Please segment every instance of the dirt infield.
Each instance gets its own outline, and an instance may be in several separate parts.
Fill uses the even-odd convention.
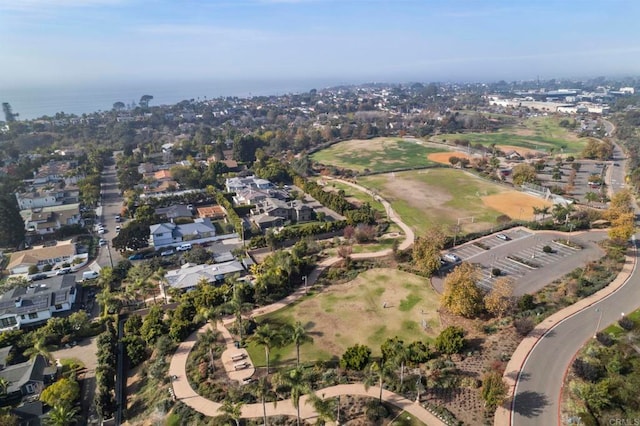
[[[524,156],[528,154],[534,155],[539,154],[543,154],[543,152],[534,150],[535,149],[530,149],[522,147],[509,145],[496,145],[497,148],[503,152],[515,151],[519,153],[520,155]]]
[[[450,152],[432,153],[428,155],[427,159],[431,161],[436,162],[443,164],[450,164],[449,159],[452,157],[465,158],[470,160],[472,157],[465,153],[461,152],[452,151]]]
[[[541,208],[544,207],[551,207],[553,203],[528,194],[516,191],[509,191],[482,197],[483,204],[504,214],[515,220],[529,220],[534,219],[533,211],[533,207]]]

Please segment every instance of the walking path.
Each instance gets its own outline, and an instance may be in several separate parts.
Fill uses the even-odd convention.
[[[171,360],[169,370],[175,397],[193,409],[207,416],[218,416],[221,405],[197,394],[188,381],[186,373],[187,358],[196,343],[198,335],[213,327],[210,323],[196,331],[180,344]],[[236,371],[233,358],[238,355],[246,355],[246,361],[251,362],[245,349],[236,348],[233,338],[225,326],[235,320],[229,318],[217,324],[217,329],[225,339],[226,348],[220,357],[230,379],[241,381],[254,373],[256,369],[252,366]],[[419,404],[383,388],[382,399],[406,411],[427,425],[442,426],[446,424]],[[377,387],[371,387],[366,391],[363,384],[344,384],[317,390],[314,392],[323,398],[331,398],[343,395],[354,395],[378,398],[381,389]],[[390,219],[402,229],[406,237],[398,249],[405,250],[412,245],[415,237],[412,229],[402,222],[392,209],[389,203],[365,188],[347,181],[340,181],[359,190],[376,197],[384,206]],[[276,311],[294,302],[304,296],[307,291],[306,285],[283,299],[270,305],[255,309],[250,315],[259,316]],[[297,412],[290,399],[266,404],[267,416],[283,415],[296,416]],[[307,278],[307,285],[313,285],[325,269],[341,260],[338,256],[322,260]],[[263,418],[263,405],[258,403],[242,406],[242,418]],[[306,395],[300,398],[300,414],[303,419],[310,420],[318,417],[311,405],[307,404],[308,396]],[[353,254],[351,258],[358,259],[381,257],[391,254],[392,249],[386,249],[379,252]]]

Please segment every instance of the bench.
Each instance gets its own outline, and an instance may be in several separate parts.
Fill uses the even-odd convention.
[[[246,362],[242,362],[234,364],[234,369],[237,370],[235,371],[244,369],[248,367],[248,363]]]
[[[238,354],[232,355],[231,360],[235,362],[238,361],[243,360],[245,358],[245,354],[240,353]]]

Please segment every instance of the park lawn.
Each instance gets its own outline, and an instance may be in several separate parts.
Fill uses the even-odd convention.
[[[384,213],[385,211],[384,206],[370,195],[359,190],[347,184],[333,180],[328,180],[321,178],[315,180],[324,184],[324,191],[342,190],[345,191],[345,196],[347,199],[351,198],[356,200],[361,203],[369,203],[372,209]]]
[[[421,339],[429,341],[441,331],[438,312],[439,296],[431,287],[428,279],[397,270],[384,268],[365,271],[354,280],[346,283],[333,285],[316,294],[312,294],[278,311],[256,318],[259,323],[270,323],[276,330],[283,325],[301,321],[315,341],[301,346],[301,362],[321,360],[339,359],[347,348],[356,344],[365,344],[371,348],[373,355],[380,355],[380,345],[388,338],[397,336],[406,343]],[[270,364],[295,363],[295,347],[291,345],[282,348],[271,349]],[[248,351],[255,366],[265,366],[264,347],[249,344]]]
[[[559,126],[560,119],[553,117],[532,117],[515,126],[507,127],[497,132],[485,133],[441,134],[431,139],[437,142],[451,142],[458,139],[467,140],[473,144],[481,144],[487,146],[494,144],[498,145],[520,147],[532,150],[551,152],[570,154],[579,154],[587,144],[589,138],[578,138],[577,135],[566,129]]]
[[[603,333],[611,335],[616,338],[617,338],[629,332],[620,327],[616,322],[603,330]],[[630,319],[632,319],[636,325],[636,329],[640,323],[640,309],[635,311],[634,311],[626,316]]]
[[[367,253],[376,252],[392,248],[394,241],[398,238],[382,238],[375,242],[368,244],[354,244],[352,247],[352,253]],[[398,239],[402,239],[404,237],[399,237]]]
[[[451,227],[458,224],[458,218],[462,218],[460,225],[463,231],[474,231],[495,226],[497,217],[504,213],[486,206],[481,198],[509,191],[499,185],[489,182],[469,173],[454,169],[432,169],[418,172],[413,171],[371,176],[360,177],[357,182],[366,187],[375,189],[384,198],[390,202],[395,212],[399,214],[403,221],[420,234],[433,227]],[[473,223],[467,218],[473,217]]]
[[[438,164],[427,159],[428,155],[437,152],[446,151],[442,149],[423,146],[416,140],[408,140],[393,138],[375,138],[368,140],[351,140],[338,143],[326,149],[317,152],[311,155],[312,159],[320,163],[349,169],[361,172],[367,170],[373,173],[385,172],[410,168],[429,167]]]

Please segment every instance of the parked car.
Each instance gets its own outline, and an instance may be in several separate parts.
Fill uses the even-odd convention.
[[[82,279],[83,281],[87,280],[91,280],[95,279],[99,277],[99,273],[95,271],[84,271],[82,275]]]
[[[97,232],[99,235],[103,235],[106,232],[104,228],[99,228]]]
[[[175,251],[172,247],[171,249],[165,250],[160,253],[160,256],[169,256],[174,254],[175,252]]]
[[[119,222],[121,221],[121,217],[119,214],[115,216],[115,222]]]
[[[128,258],[128,260],[140,260],[144,258],[144,254],[142,253],[135,253],[137,254],[130,255]]]
[[[36,274],[32,276],[27,280],[30,281],[37,281],[45,279],[48,277],[47,274]]]
[[[71,269],[70,267],[66,267],[61,269],[56,272],[56,275],[65,275],[71,273]]]
[[[119,225],[118,224],[115,228],[116,233],[119,233],[121,229],[121,226]]]
[[[105,239],[100,239],[99,241],[99,245],[102,246],[103,246],[107,245],[108,241]]]
[[[183,243],[185,244],[182,244],[176,248],[176,251],[187,251],[192,249],[192,244],[188,243]]]
[[[461,260],[461,258],[455,254],[451,253],[448,253],[443,256],[443,257],[446,261],[454,263],[462,261]]]
[[[501,234],[497,234],[496,237],[500,239],[505,241],[509,241],[510,240],[510,236],[509,238],[506,234],[499,233]]]

